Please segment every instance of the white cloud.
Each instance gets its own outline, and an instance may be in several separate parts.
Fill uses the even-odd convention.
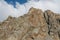
[[[3,0],[0,0],[0,21],[3,21],[4,20],[10,15],[14,17],[17,17],[27,13],[30,8],[33,7],[38,8],[44,10],[50,9],[51,10],[55,12],[60,13],[60,3],[59,5],[60,1],[52,0],[54,1],[50,0],[28,0],[28,2],[24,4],[18,4],[20,3],[16,2],[16,8],[13,7],[13,5],[10,5]]]
[[[2,21],[6,19],[7,17],[11,15],[11,16],[16,17],[23,15],[26,11],[25,12],[25,8],[24,5],[22,5],[18,3],[17,4],[17,8],[14,8],[13,5],[10,5],[4,1],[0,1],[0,21]]]
[[[56,3],[55,1],[49,0],[42,0],[44,1],[40,0],[37,2],[34,0],[32,0],[28,2],[27,5],[28,7],[32,6],[36,8],[40,8],[40,9],[44,10],[48,9],[53,11],[56,12],[60,12],[59,9],[60,11],[60,4]]]

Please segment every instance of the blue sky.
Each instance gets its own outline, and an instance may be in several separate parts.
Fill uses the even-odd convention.
[[[8,4],[12,4],[15,8],[16,4],[16,2],[21,3],[19,4],[23,4],[27,2],[27,0],[5,0]]]
[[[25,14],[27,14],[27,13],[31,7],[38,8],[36,9],[41,9],[42,11],[49,10],[50,10],[56,13],[60,13],[60,0],[0,0],[0,21],[1,21],[5,20],[8,16],[17,17],[21,16]]]

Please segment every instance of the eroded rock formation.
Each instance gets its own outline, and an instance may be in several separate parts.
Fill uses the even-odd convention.
[[[24,14],[24,15],[17,18],[9,16],[7,19],[0,23],[0,40],[60,40],[60,14],[56,14],[50,10],[46,10],[44,13],[42,10],[38,9],[32,7],[27,14]]]

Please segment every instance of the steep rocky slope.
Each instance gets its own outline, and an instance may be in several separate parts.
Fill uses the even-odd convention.
[[[60,40],[60,14],[56,14],[50,10],[46,10],[44,13],[41,9],[37,9],[32,7],[27,14],[24,14],[24,15],[17,18],[9,16],[7,19],[0,23],[0,40]]]

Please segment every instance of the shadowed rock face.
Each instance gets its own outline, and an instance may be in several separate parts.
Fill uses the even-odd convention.
[[[49,10],[47,10],[44,12],[40,9],[36,9],[32,7],[27,14],[24,14],[24,15],[17,18],[9,16],[7,19],[0,23],[0,40],[60,40],[60,14],[56,14],[53,12]]]

